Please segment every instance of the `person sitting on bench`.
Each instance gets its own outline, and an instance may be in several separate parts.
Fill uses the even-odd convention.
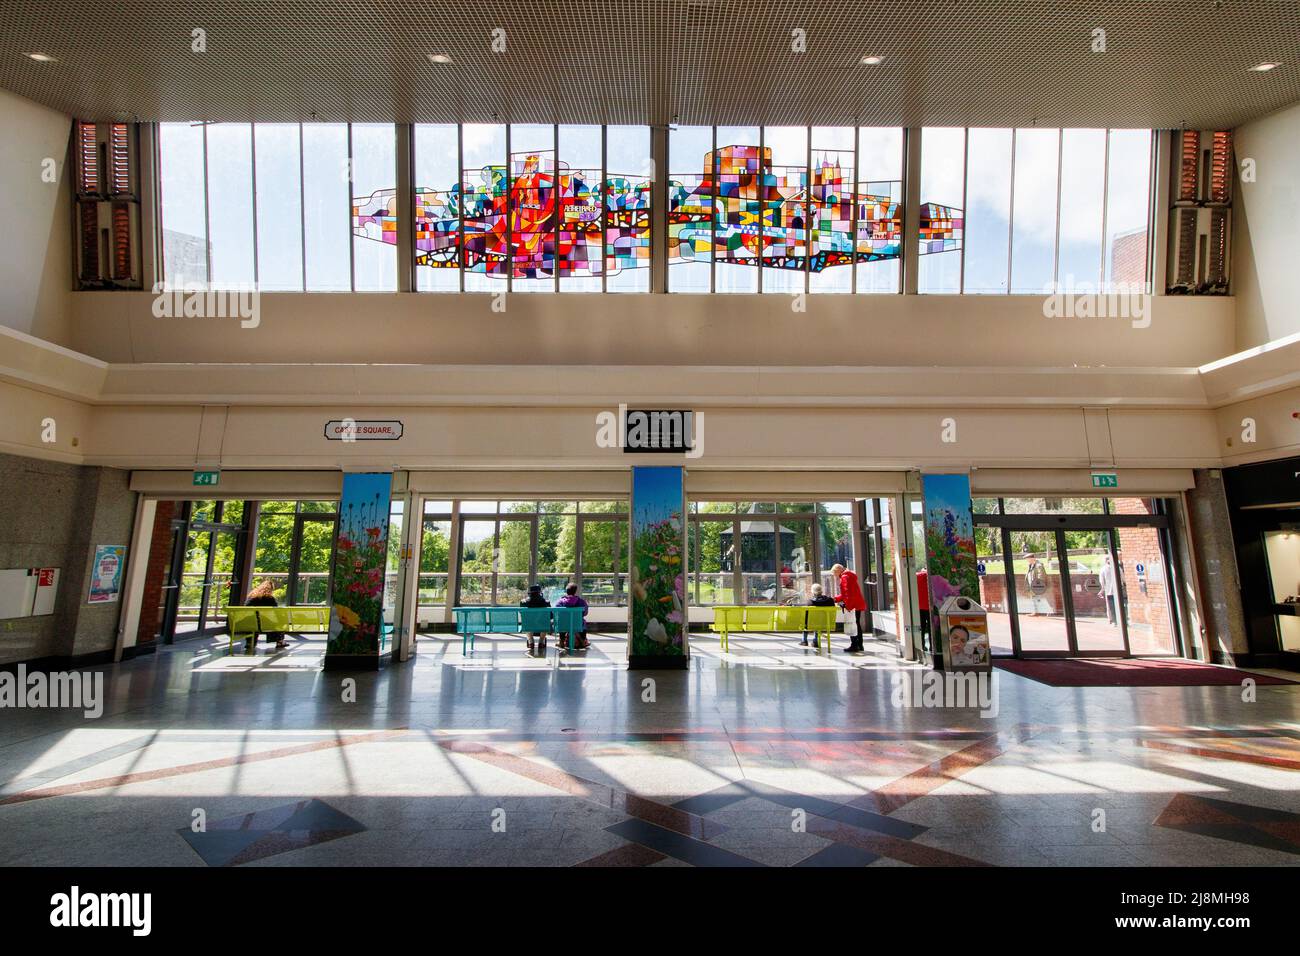
[[[808,605],[817,607],[836,606],[836,601],[823,593],[823,587],[819,584],[815,583],[810,587],[811,597]],[[804,631],[801,646],[808,646],[807,635],[807,631]],[[819,638],[814,634],[813,647],[819,647]]]
[[[520,606],[527,608],[550,608],[550,602],[542,595],[541,586],[535,584],[529,586],[528,594],[526,598],[520,601]],[[528,653],[534,653],[536,640],[536,650],[542,653],[546,651],[546,634],[541,632],[533,632],[528,639]]]
[[[270,580],[263,580],[250,591],[244,605],[250,607],[279,607],[273,593],[273,586]],[[277,649],[283,649],[287,647],[284,633],[267,633],[268,640],[275,640]],[[253,643],[256,644],[256,635],[253,635]]]
[[[576,639],[576,649],[587,649],[589,645],[585,624],[588,611],[588,603],[578,593],[578,584],[570,583],[565,590],[565,595],[557,600],[555,607],[582,607],[583,627]]]

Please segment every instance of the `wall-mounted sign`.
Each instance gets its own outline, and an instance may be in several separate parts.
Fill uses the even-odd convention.
[[[661,452],[668,453],[684,453],[692,450],[695,433],[694,411],[686,410],[654,410],[626,409],[624,419],[623,450],[627,453]]]
[[[92,565],[88,603],[92,604],[117,602],[125,559],[126,546],[100,545],[95,548],[94,560]]]
[[[336,441],[382,440],[399,440],[403,433],[403,425],[401,421],[361,421],[347,419],[326,422],[324,435],[326,439]]]
[[[25,568],[0,570],[0,619],[5,619],[47,615],[53,613],[60,572],[58,568]]]
[[[193,472],[192,486],[217,486],[219,482],[220,471],[216,470],[197,470]]]
[[[1118,488],[1118,477],[1117,473],[1111,472],[1094,472],[1091,474],[1092,486],[1096,488]]]

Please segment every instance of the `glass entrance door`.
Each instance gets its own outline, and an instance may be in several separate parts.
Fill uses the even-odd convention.
[[[1073,645],[1068,612],[1069,588],[1063,557],[1064,543],[1060,531],[1011,531],[1010,536],[1011,558],[1014,570],[1016,621],[1020,638],[1020,651],[1025,656],[1066,656],[1072,652]]]
[[[1119,583],[1115,570],[1115,556],[1113,550],[1113,532],[1108,530],[1064,531],[1067,547],[1068,571],[1070,576],[1077,654],[1096,652],[1122,654],[1127,652],[1127,628],[1119,612]]]
[[[975,501],[976,538],[981,600],[988,610],[994,653],[1024,656],[1128,656],[1171,655],[1179,653],[1177,594],[1169,557],[1173,552],[1168,502],[1161,499],[1125,498],[984,498]]]
[[[225,628],[225,610],[231,599],[232,589],[238,589],[242,572],[242,549],[245,538],[243,501],[187,501],[181,505],[181,517],[174,525],[174,533],[183,536],[183,554],[173,567],[168,594],[174,594],[174,609],[168,608],[163,614],[169,628],[164,631],[164,641],[179,635],[212,634]]]

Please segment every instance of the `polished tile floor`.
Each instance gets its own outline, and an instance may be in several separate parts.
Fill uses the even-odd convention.
[[[421,637],[416,660],[368,674],[322,673],[319,641],[295,640],[288,652],[229,653],[224,641],[192,640],[105,670],[108,702],[98,721],[70,711],[0,711],[0,864],[236,866],[345,865],[897,866],[1064,865],[1295,865],[1300,862],[1300,685],[1260,686],[1248,702],[1239,687],[1054,688],[999,671],[993,717],[969,707],[901,707],[898,678],[909,672],[887,643],[869,643],[866,655],[817,655],[786,636],[735,635],[725,655],[711,636],[696,636],[688,672],[627,672],[622,637],[596,637],[586,654],[529,659],[519,638],[483,637],[468,658],[452,635]]]

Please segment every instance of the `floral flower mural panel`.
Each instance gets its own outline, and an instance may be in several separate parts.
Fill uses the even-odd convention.
[[[388,473],[346,473],[343,480],[332,587],[332,605],[326,656],[378,656],[380,631],[383,625],[383,593],[388,541],[388,525],[392,476]]]
[[[639,466],[632,469],[632,492],[629,565],[630,573],[630,634],[629,655],[635,667],[638,659],[656,658],[665,664],[676,659],[684,666],[688,653],[685,589],[686,572],[684,468],[679,467]]]
[[[969,476],[961,474],[922,475],[926,558],[932,608],[937,609],[949,596],[965,596],[979,601],[979,592]]]

